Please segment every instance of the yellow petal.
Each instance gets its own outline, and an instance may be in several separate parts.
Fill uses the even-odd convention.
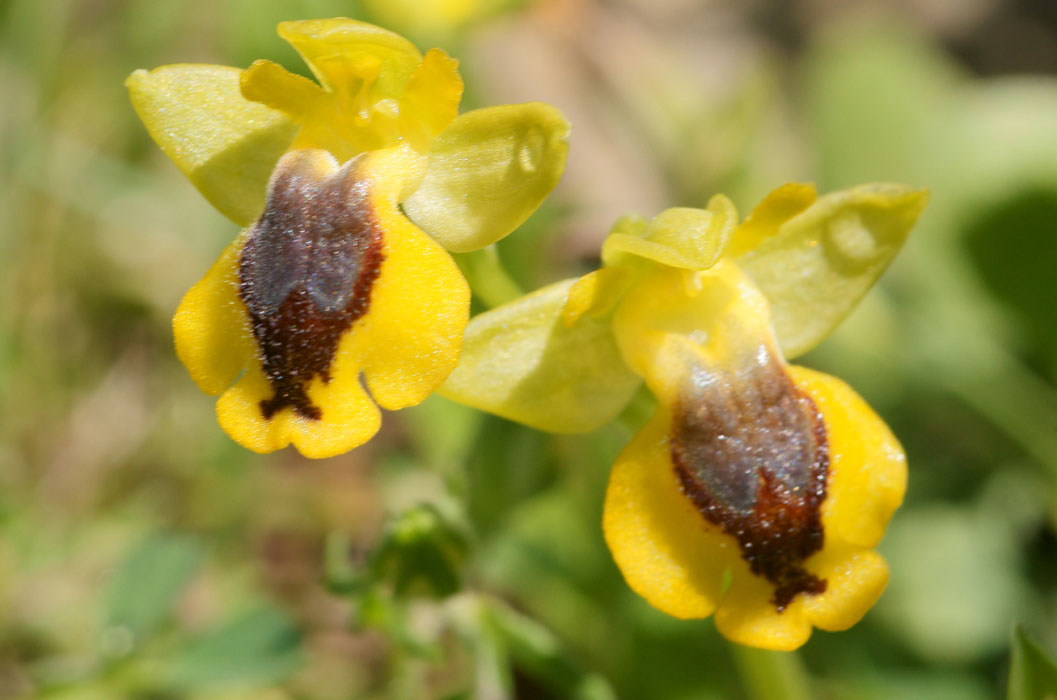
[[[887,426],[856,392],[839,379],[806,368],[793,366],[788,369],[796,384],[808,394],[826,419],[830,466],[829,488],[831,495],[823,505],[823,515],[828,535],[861,547],[873,547],[879,542],[892,515],[901,503],[906,489],[907,471],[905,455],[900,445]]]
[[[882,557],[871,549],[850,545],[835,536],[824,513],[823,519],[826,538],[824,548],[806,561],[805,568],[827,583],[824,593],[810,595],[800,594],[780,613],[771,601],[774,589],[764,578],[753,575],[743,560],[733,567],[732,583],[715,612],[717,629],[727,638],[738,643],[759,648],[786,651],[794,650],[807,641],[814,626],[829,631],[842,631],[856,624],[876,602],[887,584],[888,568]],[[842,494],[830,484],[827,501]]]
[[[332,369],[332,382],[325,384],[317,378],[308,391],[313,403],[322,410],[325,419],[317,420],[304,417],[287,408],[278,412],[270,419],[264,418],[261,411],[261,402],[271,397],[274,392],[262,370],[259,361],[254,361],[237,384],[226,391],[217,402],[218,421],[225,432],[241,446],[259,453],[268,453],[293,444],[305,457],[324,458],[340,454],[367,442],[380,428],[380,412],[359,384],[355,368],[344,367],[338,357]]]
[[[827,581],[827,589],[823,594],[801,598],[803,607],[808,618],[814,626],[829,631],[841,631],[855,625],[877,601],[886,587],[889,576],[889,569],[883,558],[871,549],[842,545],[838,542],[830,544],[809,561],[809,569]]]
[[[177,355],[201,390],[209,395],[216,395],[231,385],[254,355],[254,347],[247,314],[238,294],[238,259],[246,236],[242,236],[227,247],[205,276],[189,290],[181,302],[173,319],[174,338]]]
[[[626,269],[618,267],[603,267],[576,280],[569,289],[567,299],[562,309],[562,321],[566,327],[572,327],[585,314],[600,316],[612,310],[633,282],[632,276]]]
[[[325,95],[324,91],[318,85],[304,77],[292,73],[276,63],[265,60],[257,60],[240,75],[240,90],[246,99],[264,104],[274,109],[282,111],[296,121],[301,117],[316,108]]]
[[[136,70],[126,81],[134,108],[156,143],[217,209],[241,226],[248,226],[263,209],[268,178],[278,159],[290,144],[296,131],[294,123],[282,113],[243,97],[239,89],[240,70],[223,66],[181,64],[160,67],[151,71]]]
[[[628,584],[653,606],[677,618],[703,617],[715,612],[717,629],[732,641],[764,649],[793,650],[808,640],[813,625],[828,630],[843,630],[855,624],[876,601],[887,583],[888,569],[882,558],[871,550],[845,542],[826,506],[848,495],[846,480],[831,474],[827,499],[823,504],[824,547],[805,562],[805,568],[826,582],[826,590],[819,594],[800,594],[780,612],[773,602],[774,584],[751,572],[733,537],[722,532],[693,507],[674,474],[668,437],[672,422],[671,414],[662,408],[617,459],[607,492],[604,514],[604,530],[607,543]]]
[[[716,625],[721,634],[732,641],[757,648],[786,651],[791,651],[803,645],[811,635],[812,627],[805,605],[805,596],[799,595],[780,613],[771,601],[774,589],[770,582],[761,577],[753,575],[743,561],[735,566],[731,585],[715,614]]]
[[[398,97],[421,60],[421,55],[413,44],[399,35],[374,25],[345,18],[279,22],[278,33],[299,52],[324,88],[334,90],[349,82],[351,77],[360,75],[360,69],[369,64],[373,65],[379,91],[390,97]]]
[[[817,199],[817,191],[814,184],[789,183],[774,190],[763,199],[735,231],[725,253],[733,257],[738,257],[757,247],[765,240],[776,234],[782,224],[808,207]]]
[[[660,266],[644,274],[617,307],[614,325],[623,355],[643,376],[662,404],[657,416],[618,458],[605,507],[606,540],[629,584],[655,606],[679,618],[715,610],[717,629],[735,642],[768,649],[793,650],[808,640],[813,626],[836,631],[855,624],[875,602],[887,583],[887,565],[871,548],[878,542],[906,487],[903,453],[883,422],[844,384],[819,372],[787,367],[774,348],[765,301],[736,266],[725,260],[698,274]],[[807,471],[781,461],[755,489],[772,479],[815,485],[818,475],[827,478],[816,520],[810,518],[810,501],[791,503],[792,511],[774,511],[776,520],[738,510],[745,489],[734,466],[787,447],[800,450],[813,443],[825,458],[813,458]],[[820,412],[825,438],[819,441],[813,421],[781,420],[775,410],[805,406],[804,400],[778,389],[774,373],[783,374],[812,401],[805,416]],[[803,559],[766,559],[770,542],[790,542],[796,547],[822,547]],[[688,583],[690,570],[709,583],[726,574],[731,582],[722,596]],[[760,539],[787,516],[800,523],[780,539]],[[768,442],[767,435],[783,436],[788,429],[809,430],[808,439]],[[761,534],[725,534],[717,523]]]
[[[363,443],[377,431],[380,418],[378,410],[357,382],[358,367],[347,368],[337,356],[328,367],[333,380],[326,384],[318,374],[312,380],[307,392],[312,406],[321,409],[321,419],[309,418],[288,407],[268,415],[263,404],[277,393],[262,368],[261,351],[250,329],[249,312],[241,294],[240,258],[260,222],[229,246],[207,276],[189,292],[173,320],[178,353],[200,386],[211,393],[223,392],[216,405],[220,426],[238,443],[257,452],[269,452],[293,444],[308,457],[332,456]],[[324,180],[337,171],[337,162],[323,151],[293,151],[282,158],[271,183],[270,213],[298,188]],[[355,322],[347,333],[358,330]],[[230,386],[242,372],[242,376],[234,386]]]
[[[391,147],[402,141],[410,141],[424,151],[429,138],[428,129],[422,122],[437,119],[452,107],[446,102],[431,109],[417,104],[403,116],[401,101],[412,75],[425,70],[429,78],[440,80],[445,68],[435,57],[425,69],[419,68],[423,57],[412,44],[398,35],[373,25],[342,18],[279,23],[279,33],[299,51],[322,85],[326,97],[311,102],[310,107],[298,119],[302,127],[295,148],[323,148],[343,163],[363,152]],[[447,100],[449,87],[431,86]],[[430,92],[419,85],[418,94]]]
[[[362,444],[379,429],[380,411],[359,382],[362,371],[376,402],[392,410],[422,401],[454,367],[469,305],[469,290],[448,254],[401,215],[396,203],[406,176],[414,180],[422,165],[409,147],[377,152],[341,167],[326,151],[292,151],[281,159],[271,184],[268,214],[229,248],[210,272],[188,295],[174,323],[181,356],[202,387],[215,393],[230,385],[245,367],[245,374],[221,396],[216,406],[220,424],[233,439],[250,449],[265,453],[292,444],[308,457],[328,457]],[[272,279],[282,255],[300,256],[315,249],[311,239],[288,242],[282,235],[290,217],[307,208],[316,217],[338,216],[340,221],[363,221],[378,246],[377,253],[353,267],[356,284],[369,280],[362,307],[349,306],[356,300],[339,295],[345,308],[363,308],[337,336],[318,336],[271,324],[277,319],[300,323],[301,316],[270,315],[289,300],[290,288],[301,294],[330,294],[328,283],[345,283],[339,278],[322,276],[326,269],[291,270]],[[338,343],[324,366],[314,355],[294,356],[289,345],[266,354],[257,343],[316,342]],[[256,332],[269,334],[255,340],[249,329],[249,308],[262,315]],[[336,209],[331,202],[335,194],[351,202]],[[310,327],[321,319],[310,315],[305,322]],[[253,245],[252,255],[241,256],[244,247]],[[359,207],[352,220],[346,206]],[[308,371],[302,384],[295,378]],[[266,373],[262,361],[273,363]]]
[[[871,184],[825,195],[782,225],[778,231],[736,260],[770,301],[773,325],[783,352],[789,358],[806,352],[828,335],[873,284],[897,253],[927,202],[927,192],[893,184]]]
[[[567,151],[568,124],[556,109],[540,102],[478,109],[461,115],[432,143],[428,173],[420,187],[403,202],[403,208],[414,222],[450,251],[465,252],[486,246],[507,235],[525,221],[556,185],[564,168]]]
[[[475,317],[466,328],[461,361],[439,392],[448,398],[549,432],[564,433],[586,432],[597,429],[617,415],[628,402],[641,381],[624,363],[611,333],[609,321],[585,315],[570,326],[563,322],[563,312],[575,281],[566,279]]]
[[[458,62],[439,49],[431,49],[409,80],[400,102],[399,120],[401,133],[411,139],[416,148],[426,151],[429,147],[429,141],[444,131],[456,117],[463,90],[463,83],[458,72]]]
[[[738,549],[733,539],[714,530],[682,494],[671,466],[667,436],[671,420],[668,411],[659,410],[647,425],[620,454],[612,471],[604,503],[603,528],[606,542],[628,585],[657,609],[678,618],[697,618],[710,616],[722,595],[725,574],[738,560]]]
[[[710,201],[707,209],[677,208],[669,209],[656,216],[644,229],[638,222],[621,219],[603,244],[602,257],[606,265],[619,265],[630,256],[643,258],[671,267],[693,270],[703,270],[712,266],[724,252],[729,238],[737,223],[737,213],[729,199],[717,194]]]
[[[456,365],[463,332],[469,317],[470,289],[449,254],[406,219],[397,205],[403,183],[399,175],[412,159],[407,148],[369,154],[361,167],[361,176],[370,183],[372,210],[385,231],[384,262],[372,292],[371,309],[363,320],[362,331],[347,338],[340,351],[360,358],[370,392],[381,406],[393,410],[420,403],[441,384]]]

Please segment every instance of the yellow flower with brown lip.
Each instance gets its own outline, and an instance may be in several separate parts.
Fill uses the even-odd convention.
[[[770,194],[739,226],[733,204],[718,195],[705,210],[672,208],[650,221],[630,217],[619,221],[603,246],[604,268],[579,279],[563,281],[473,319],[467,329],[463,358],[440,392],[454,399],[552,432],[581,432],[597,428],[620,412],[643,381],[658,401],[654,415],[618,457],[610,479],[602,521],[607,542],[628,584],[656,608],[679,618],[715,616],[718,629],[733,641],[762,648],[793,649],[807,641],[813,627],[836,631],[853,625],[876,600],[887,582],[887,565],[873,550],[905,491],[906,468],[903,450],[879,417],[843,381],[785,362],[819,343],[869,288],[897,252],[925,204],[927,194],[896,185],[867,185],[818,198],[812,186],[787,185]]]
[[[223,66],[182,64],[135,72],[127,82],[135,109],[160,147],[222,213],[246,228],[182,302],[173,320],[177,353],[198,385],[209,394],[221,394],[217,407],[220,424],[233,439],[256,452],[270,452],[292,443],[307,457],[329,457],[364,443],[379,429],[381,407],[394,410],[422,402],[455,366],[469,308],[469,288],[445,248],[461,253],[489,245],[520,225],[555,185],[564,167],[568,126],[556,109],[540,103],[494,107],[457,114],[462,88],[455,61],[436,48],[423,55],[406,39],[373,25],[341,18],[281,23],[278,32],[298,50],[319,82],[293,74],[270,61],[257,61],[245,71]]]

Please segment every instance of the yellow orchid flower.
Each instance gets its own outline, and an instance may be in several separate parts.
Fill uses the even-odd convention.
[[[805,643],[814,627],[838,631],[856,623],[884,590],[889,572],[874,549],[905,491],[905,453],[881,419],[843,381],[785,362],[819,343],[864,294],[895,255],[924,206],[928,195],[896,185],[868,185],[819,197],[812,186],[792,184],[772,192],[739,226],[734,206],[723,196],[713,198],[706,209],[671,209],[650,221],[630,217],[618,222],[603,246],[603,268],[579,279],[561,282],[474,318],[467,329],[462,360],[440,391],[451,398],[551,432],[594,430],[621,411],[643,380],[658,402],[655,414],[617,458],[606,495],[603,524],[606,540],[628,584],[653,606],[680,619],[714,616],[720,633],[741,644],[788,651]]]
[[[268,452],[293,444],[308,457],[330,457],[362,444],[378,431],[381,407],[393,410],[420,403],[455,367],[469,308],[469,288],[449,254],[488,246],[520,225],[557,183],[564,166],[568,126],[557,109],[538,103],[493,107],[457,114],[462,88],[456,61],[435,48],[423,56],[406,38],[372,25],[342,18],[280,23],[278,32],[303,56],[318,83],[262,59],[244,70],[222,66],[181,64],[134,72],[127,81],[133,105],[155,141],[217,209],[245,229],[181,303],[173,321],[177,353],[202,391],[216,395],[219,423],[235,441],[256,452]]]

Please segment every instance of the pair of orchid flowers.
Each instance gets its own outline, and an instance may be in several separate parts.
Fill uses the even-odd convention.
[[[177,353],[201,390],[216,396],[219,424],[237,443],[261,453],[293,445],[310,458],[336,455],[368,441],[380,427],[380,407],[393,410],[418,404],[433,392],[542,430],[565,433],[594,431],[621,412],[643,381],[657,399],[656,413],[616,459],[602,516],[606,540],[628,584],[656,608],[679,618],[715,617],[718,630],[735,642],[772,649],[795,649],[817,628],[839,630],[854,624],[877,599],[887,582],[887,565],[873,550],[905,491],[905,455],[883,422],[848,386],[832,377],[785,362],[820,342],[864,294],[895,255],[926,202],[926,193],[885,183],[818,196],[812,186],[793,184],[774,190],[741,223],[730,200],[717,194],[705,209],[671,208],[649,221],[629,216],[617,222],[603,246],[600,270],[550,286],[469,319],[470,289],[449,253],[485,248],[517,228],[551,191],[564,169],[569,127],[557,109],[538,102],[457,112],[463,86],[454,60],[436,48],[423,55],[404,37],[348,18],[281,23],[278,31],[304,58],[318,83],[261,60],[245,69],[187,64],[136,72],[127,80],[134,106],[154,140],[218,209],[245,229],[182,300],[173,321]]]

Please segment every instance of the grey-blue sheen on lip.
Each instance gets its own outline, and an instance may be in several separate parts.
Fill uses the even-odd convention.
[[[804,569],[804,561],[824,545],[820,506],[825,497],[829,462],[825,424],[813,401],[795,386],[779,357],[770,350],[756,354],[735,369],[694,366],[674,411],[669,441],[672,464],[684,492],[704,518],[738,540],[741,553],[753,573],[762,576],[776,586],[772,602],[780,612],[800,593],[815,594],[823,592],[827,583]]]
[[[316,152],[295,150],[282,157],[272,177],[263,214],[251,228],[239,259],[239,294],[247,308],[263,368],[274,393],[272,397],[261,402],[262,415],[268,419],[287,406],[306,418],[320,419],[323,411],[308,398],[308,385],[315,376],[330,382],[330,366],[341,338],[369,308],[371,291],[383,261],[381,228],[371,210],[367,183],[357,176],[358,158],[320,179],[316,174]]]

